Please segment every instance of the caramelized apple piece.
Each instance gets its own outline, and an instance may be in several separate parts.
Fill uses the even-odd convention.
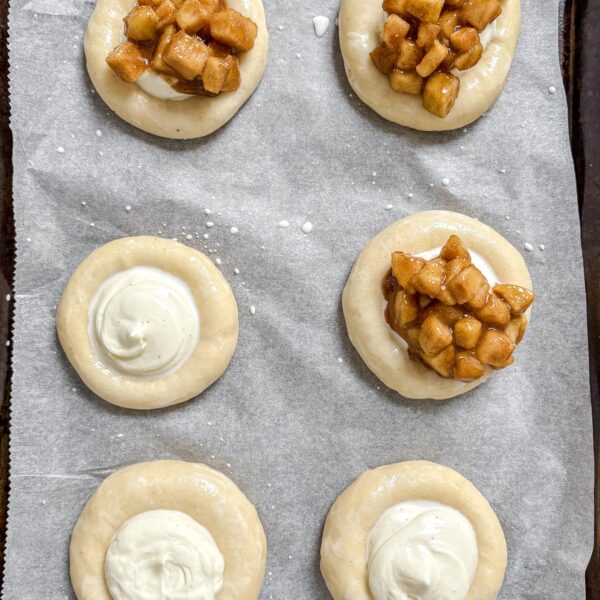
[[[471,264],[469,259],[464,258],[456,258],[449,261],[446,266],[447,279],[450,280]]]
[[[443,7],[444,5],[444,0],[405,0],[405,10],[412,15],[422,21],[426,21],[432,23],[437,23]]]
[[[396,323],[399,328],[404,329],[413,322],[417,320],[418,314],[418,310],[415,296],[408,294],[403,290],[398,290],[395,295],[391,308],[393,312]]]
[[[451,327],[459,320],[464,317],[465,313],[464,309],[454,305],[452,306],[443,304],[439,302],[433,302],[423,311],[422,315],[425,319],[429,316],[435,316],[441,320],[445,324]]]
[[[192,34],[197,32],[209,26],[211,17],[218,9],[219,5],[218,0],[185,0],[177,12],[177,23],[179,27],[187,33]]]
[[[422,49],[412,40],[404,39],[401,44],[399,53],[395,65],[397,69],[405,71],[414,70],[421,61],[424,53]]]
[[[416,41],[417,45],[426,50],[429,50],[436,40],[440,31],[439,25],[431,23],[424,22],[419,25],[418,32],[417,40]]]
[[[451,36],[459,25],[459,15],[458,11],[444,10],[439,19],[438,24],[440,28],[440,32],[446,39],[450,39]]]
[[[185,79],[192,80],[201,75],[204,69],[210,54],[208,47],[203,41],[196,37],[187,34],[181,30],[174,34],[171,43],[163,54],[163,58],[165,62]]]
[[[383,42],[387,47],[399,50],[401,43],[409,32],[411,26],[406,21],[397,15],[393,14],[388,17],[384,25],[382,36]]]
[[[237,58],[231,55],[223,57],[210,56],[207,61],[202,75],[202,79],[204,87],[208,92],[216,94],[222,91],[230,91],[236,89],[239,85],[239,69],[237,66]],[[237,71],[237,77],[238,81],[237,85],[234,84],[235,74],[228,83],[227,79],[230,72],[234,67]]]
[[[250,19],[245,17],[238,12],[232,9],[228,9],[219,12],[213,15],[210,21],[210,34],[216,40],[236,50],[245,52],[252,49],[258,32],[257,25]]]
[[[469,352],[466,352],[457,352],[455,356],[455,360],[452,371],[453,378],[466,381],[475,380],[481,378],[485,373],[485,367],[478,359]]]
[[[460,82],[458,78],[451,74],[442,72],[437,72],[428,78],[423,91],[423,106],[430,112],[441,118],[446,117],[454,105],[459,92]]]
[[[445,71],[449,71],[453,68],[454,62],[458,55],[452,48],[449,48],[449,53],[441,64],[440,69]]]
[[[370,57],[375,66],[381,73],[386,75],[390,73],[394,67],[397,58],[398,52],[396,49],[390,48],[383,43],[370,53]]]
[[[421,93],[423,86],[423,78],[414,71],[404,71],[397,69],[393,69],[389,76],[392,89],[397,92],[418,95]]]
[[[475,66],[480,59],[483,53],[483,47],[481,43],[476,46],[468,51],[457,56],[454,62],[454,67],[460,70],[466,70]]]
[[[223,86],[221,91],[224,92],[234,91],[238,89],[241,83],[241,76],[239,68],[239,62],[237,57],[233,55],[229,55],[228,59],[228,69]]]
[[[487,298],[486,304],[475,312],[476,317],[486,324],[503,328],[510,322],[510,311],[508,305],[497,295],[493,292],[490,292]]]
[[[420,345],[426,355],[431,356],[435,356],[445,348],[452,343],[453,338],[451,328],[445,324],[436,315],[430,315],[422,322],[419,338]]]
[[[447,286],[458,304],[464,304],[468,302],[483,288],[488,285],[484,275],[473,265],[469,265],[457,275],[448,281]]]
[[[465,0],[464,4],[461,11],[461,15],[464,21],[475,27],[480,33],[482,31],[501,14],[501,8],[498,0]]]
[[[535,298],[535,294],[531,291],[520,286],[505,284],[499,284],[494,287],[494,292],[500,296],[508,305],[512,315],[522,315],[531,305]]]
[[[470,317],[464,317],[456,322],[454,326],[454,339],[458,347],[469,349],[469,350],[475,348],[481,335],[482,330],[482,326],[481,322],[474,318]]]
[[[405,0],[384,0],[382,7],[384,11],[390,14],[395,14],[402,17],[406,16],[407,12],[405,8]]]
[[[429,357],[426,355],[422,355],[424,362],[433,368],[437,372],[444,377],[450,377],[452,373],[452,368],[454,364],[456,352],[455,346],[451,344],[434,357]]]
[[[163,0],[138,0],[138,4],[141,6],[149,6],[155,8],[159,6]]]
[[[141,42],[153,40],[158,31],[159,18],[153,9],[148,6],[136,6],[125,18],[125,34],[128,39]]]
[[[527,328],[527,318],[523,315],[518,315],[520,316],[513,317],[508,324],[504,329],[504,332],[514,344],[519,344],[522,340],[524,335]]]
[[[426,261],[422,258],[409,255],[402,252],[393,252],[391,258],[392,268],[392,272],[399,284],[401,286],[409,293],[413,294],[415,292],[414,288],[410,283],[413,276],[420,272],[426,266]]]
[[[156,14],[159,20],[158,27],[159,31],[170,25],[174,24],[176,21],[177,8],[174,3],[170,0],[164,0],[156,9]]]
[[[434,298],[436,298],[441,292],[445,282],[445,260],[437,259],[428,262],[417,274],[412,277],[410,283],[418,293]]]
[[[447,261],[450,261],[457,258],[462,258],[467,260],[470,262],[471,259],[470,254],[463,244],[459,237],[453,234],[448,239],[440,252],[440,257]]]
[[[141,75],[145,72],[148,67],[148,61],[139,47],[131,41],[125,41],[107,55],[106,61],[112,70],[124,81],[130,83],[136,82]]]
[[[175,25],[170,25],[164,29],[157,45],[151,62],[151,67],[158,72],[173,76],[177,75],[176,71],[164,62],[164,53],[171,43],[176,30]]]
[[[448,48],[437,40],[434,40],[433,44],[423,58],[421,62],[416,68],[418,74],[423,77],[429,77],[434,72],[447,56],[449,52]]]
[[[483,335],[476,348],[475,355],[482,363],[498,368],[504,367],[514,351],[515,345],[505,333],[492,329],[488,329]]]
[[[445,5],[450,8],[456,9],[462,7],[463,5],[465,0],[445,0]]]
[[[480,40],[479,35],[476,29],[472,27],[463,27],[453,33],[450,37],[450,42],[453,48],[454,48],[459,52],[466,52],[480,44]]]

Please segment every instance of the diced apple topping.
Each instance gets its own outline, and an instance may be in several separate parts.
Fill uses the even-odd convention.
[[[485,374],[485,369],[502,369],[514,362],[513,352],[524,336],[527,326],[526,312],[536,298],[533,292],[517,285],[500,284],[491,289],[484,275],[472,264],[470,253],[458,236],[451,235],[440,251],[439,257],[428,260],[399,251],[392,253],[390,270],[383,281],[382,288],[387,304],[385,314],[390,327],[408,343],[410,356],[421,360],[443,377],[466,381],[477,380]]]
[[[259,28],[253,21],[234,10],[228,9],[225,0],[138,0],[138,3],[124,19],[126,40],[111,52],[106,59],[107,63],[117,76],[127,83],[134,83],[146,70],[151,70],[161,77],[177,91],[192,95],[214,96],[218,94],[237,90],[242,82],[237,53],[249,51],[253,48]],[[401,31],[391,28],[389,42],[393,42],[394,35],[401,35]],[[390,72],[398,59],[395,53],[389,67]],[[394,27],[398,24],[393,18]]]
[[[381,33],[381,44],[369,54],[376,68],[389,78],[391,88],[396,92],[422,96],[423,108],[440,118],[445,118],[453,108],[460,91],[460,80],[456,74],[474,67],[482,58],[484,51],[479,34],[501,14],[500,0],[383,0],[382,8],[388,15]]]

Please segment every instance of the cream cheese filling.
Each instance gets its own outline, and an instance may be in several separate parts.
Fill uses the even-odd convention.
[[[367,547],[368,578],[371,591],[375,600],[465,600],[467,596],[477,568],[478,560],[478,549],[475,531],[468,519],[454,508],[435,502],[420,500],[412,500],[399,503],[387,509],[377,521],[368,536]]]
[[[113,600],[214,600],[223,586],[224,559],[209,531],[188,515],[182,512],[170,510],[153,510],[141,513],[127,520],[113,536],[105,558],[105,580]]]
[[[180,101],[195,97],[194,95],[177,92],[162,76],[151,69],[148,69],[139,77],[135,84],[148,94],[160,100]]]
[[[90,303],[88,314],[88,335],[97,357],[102,364],[120,373],[140,377],[152,378],[166,375],[176,371],[186,362],[197,345],[200,331],[199,316],[195,301],[187,284],[180,279],[162,270],[153,267],[139,266],[117,273],[102,283]]]

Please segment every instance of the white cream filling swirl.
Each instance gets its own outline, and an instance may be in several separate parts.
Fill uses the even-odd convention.
[[[369,586],[375,600],[466,600],[478,563],[478,551],[476,535],[472,526],[464,515],[452,508],[439,503],[419,500],[402,502],[385,510],[368,535],[367,552]]]
[[[125,522],[113,537],[105,558],[105,575],[106,583],[113,600],[214,600],[223,585],[224,559],[209,531],[185,513],[171,510],[153,510],[138,514]]]
[[[184,364],[198,343],[200,326],[197,307],[189,288],[181,279],[154,267],[139,266],[117,273],[103,282],[90,303],[88,318],[89,337],[98,358],[102,363],[120,373],[140,377],[158,377],[172,373]]]

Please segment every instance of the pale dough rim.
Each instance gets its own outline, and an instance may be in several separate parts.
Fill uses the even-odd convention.
[[[439,502],[458,510],[469,520],[476,533],[479,559],[477,569],[466,600],[494,600],[502,586],[507,560],[507,549],[503,530],[493,509],[485,498],[472,483],[451,468],[427,461],[409,461],[384,466],[364,472],[337,498],[330,510],[325,523],[321,548],[321,573],[334,600],[373,600],[369,589],[367,571],[367,537],[372,528],[385,510],[401,502],[413,500],[427,500]]]
[[[391,265],[391,252],[402,251],[414,254],[442,246],[452,233],[461,237],[468,249],[474,250],[486,259],[502,282],[519,285],[532,290],[531,277],[521,253],[492,228],[471,217],[448,211],[424,211],[397,221],[379,233],[366,244],[355,262],[343,292],[342,306],[350,340],[369,369],[386,385],[406,398],[444,400],[464,393],[479,385],[492,375],[492,371],[481,379],[468,383],[444,378],[428,367],[409,358],[407,351],[399,346],[397,337],[386,322],[382,309],[383,298],[381,284]]]
[[[209,530],[225,560],[224,583],[222,591],[218,595],[218,600],[257,600],[264,576],[267,548],[264,530],[255,508],[233,481],[222,473],[202,464],[166,460],[134,464],[114,472],[99,485],[81,513],[72,533],[70,548],[70,570],[72,585],[78,600],[112,600],[104,579],[104,559],[113,535],[130,518],[142,512],[159,509],[176,510],[187,514]]]
[[[58,335],[66,356],[85,384],[96,394],[112,404],[132,409],[153,409],[183,402],[197,396],[221,376],[226,369],[236,348],[238,336],[238,311],[233,292],[222,274],[207,256],[196,250],[171,240],[147,236],[120,238],[108,243],[92,252],[75,270],[64,291],[57,311],[56,322]],[[147,266],[161,269],[178,277],[188,285],[198,308],[200,323],[199,341],[188,360],[174,373],[155,379],[137,378],[113,371],[99,361],[89,340],[88,327],[88,313],[89,305],[100,285],[109,277],[116,273],[138,266]]]
[[[123,29],[123,19],[135,4],[134,0],[98,0],[85,32],[84,41],[87,69],[94,87],[107,105],[124,120],[138,128],[158,136],[175,139],[191,139],[209,135],[229,121],[252,94],[260,82],[266,66],[269,40],[262,0],[229,0],[228,6],[253,19],[258,27],[258,34],[253,49],[239,55],[241,78],[241,84],[238,90],[213,97],[194,97],[181,101],[160,100],[149,95],[135,84],[123,82],[106,63],[106,56],[122,41]]]
[[[472,68],[457,75],[461,81],[460,93],[452,110],[446,118],[440,118],[427,111],[422,105],[421,97],[394,92],[390,87],[388,77],[380,73],[372,63],[369,54],[380,42],[378,36],[384,16],[380,0],[342,0],[339,17],[339,37],[346,73],[350,84],[360,99],[385,119],[413,129],[428,131],[444,131],[463,127],[476,120],[491,107],[502,92],[514,55],[520,31],[521,17],[520,0],[501,0],[502,14],[496,19],[496,30],[490,43],[479,62]]]

